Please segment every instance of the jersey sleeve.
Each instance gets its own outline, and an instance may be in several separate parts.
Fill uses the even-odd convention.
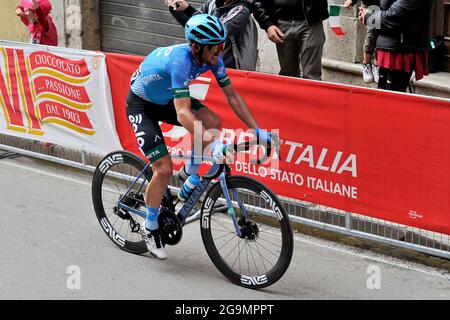
[[[185,59],[181,56],[174,56],[169,62],[166,67],[166,71],[171,77],[172,92],[174,99],[185,98],[190,98],[189,84],[190,80],[189,77],[189,73],[191,69],[191,64]]]
[[[217,64],[211,69],[216,79],[216,80],[220,87],[224,87],[228,86],[232,83],[231,82],[227,74],[225,65],[224,64],[222,57],[219,57]]]

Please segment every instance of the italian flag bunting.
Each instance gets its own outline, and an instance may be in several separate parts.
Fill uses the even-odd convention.
[[[340,22],[340,14],[342,6],[340,5],[330,5],[330,19],[329,17],[330,26],[332,30],[336,35],[340,36],[344,36],[345,34],[341,27]]]

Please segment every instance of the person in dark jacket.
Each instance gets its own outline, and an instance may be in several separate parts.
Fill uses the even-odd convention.
[[[322,72],[322,61],[323,48],[325,41],[325,35],[322,22],[329,17],[327,0],[255,0],[255,5],[254,16],[261,28],[265,30],[269,39],[276,44],[279,62],[281,68],[280,75],[300,77],[317,80],[321,80]]]
[[[205,13],[213,15],[219,18],[225,25],[228,31],[228,36],[222,56],[226,67],[228,68],[252,71],[256,70],[257,59],[258,53],[257,49],[258,45],[258,37],[256,24],[251,17],[251,12],[253,8],[253,0],[208,0],[197,10],[184,0],[168,0],[170,11],[177,21],[184,27],[190,17],[196,14]]]
[[[415,76],[416,80],[421,80],[423,76],[428,75],[428,51],[430,31],[431,8],[434,0],[380,0],[380,11],[370,11],[366,9],[360,9],[359,19],[367,25],[379,29],[379,34],[376,45],[377,51],[377,59],[380,66],[380,76],[378,88],[382,89],[405,92],[408,86],[413,72],[415,72]]]

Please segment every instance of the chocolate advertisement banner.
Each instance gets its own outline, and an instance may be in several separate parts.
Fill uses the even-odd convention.
[[[116,130],[111,95],[104,54],[100,53],[63,48],[42,46],[20,43],[0,42],[0,133],[45,142],[50,142],[60,145],[74,147],[101,153],[106,153],[121,148]]]

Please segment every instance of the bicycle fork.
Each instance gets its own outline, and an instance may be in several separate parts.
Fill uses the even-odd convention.
[[[226,173],[224,172],[220,175],[219,179],[223,193],[225,197],[227,203],[228,209],[228,215],[232,218],[233,224],[234,225],[237,236],[241,238],[242,237],[242,233],[240,228],[238,222],[236,215],[236,212],[233,205],[227,184],[226,179]],[[243,203],[240,198],[236,189],[233,189],[233,193],[235,200],[239,206],[241,210],[242,215],[244,219],[248,217],[248,215],[245,207]]]

